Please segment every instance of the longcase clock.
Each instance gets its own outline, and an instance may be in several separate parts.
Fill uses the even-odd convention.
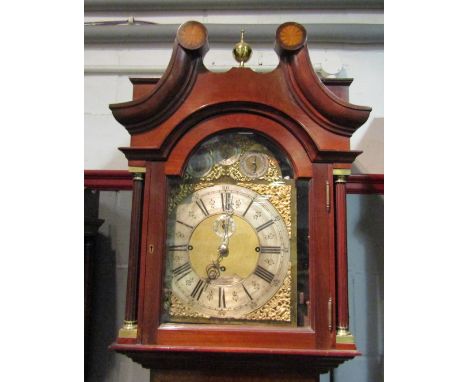
[[[314,72],[308,54],[305,29],[298,23],[284,23],[277,29],[275,49],[279,57],[278,67],[267,73],[257,73],[244,66],[250,48],[242,41],[235,47],[241,65],[224,73],[212,73],[203,66],[203,57],[208,49],[208,33],[203,24],[191,21],[179,27],[168,69],[160,80],[134,79],[134,101],[110,106],[114,116],[131,134],[130,147],[122,148],[134,177],[129,263],[125,320],[112,349],[125,354],[152,371],[151,380],[200,380],[208,376],[214,380],[262,380],[319,380],[319,375],[358,355],[348,324],[345,182],[353,161],[360,152],[350,150],[350,137],[367,119],[372,109],[347,103],[347,91],[350,81],[336,79],[324,84]]]

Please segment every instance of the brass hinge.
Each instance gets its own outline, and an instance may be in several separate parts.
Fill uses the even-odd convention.
[[[330,206],[331,208],[330,199],[330,185],[329,181],[326,181],[326,206],[327,212],[330,212]]]
[[[333,309],[332,298],[330,297],[328,301],[328,328],[330,332],[332,331],[333,327],[333,317],[332,312],[333,314]]]

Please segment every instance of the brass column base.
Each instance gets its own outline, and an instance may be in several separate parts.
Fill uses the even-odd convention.
[[[136,321],[124,321],[124,325],[123,326],[119,331],[118,337],[121,338],[136,338],[137,336],[137,331],[138,327]]]
[[[339,328],[337,329],[336,338],[336,343],[345,344],[354,344],[354,337],[351,333],[347,328]]]

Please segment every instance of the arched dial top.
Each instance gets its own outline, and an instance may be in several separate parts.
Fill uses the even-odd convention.
[[[241,319],[262,306],[272,298],[281,286],[288,272],[290,264],[290,244],[287,228],[279,213],[266,198],[249,189],[240,186],[228,184],[220,184],[199,190],[188,197],[176,208],[169,230],[168,252],[172,259],[172,293],[183,303],[202,316],[209,317]]]

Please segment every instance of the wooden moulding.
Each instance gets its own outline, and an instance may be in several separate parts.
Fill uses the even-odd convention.
[[[207,31],[203,24],[196,22],[187,22],[179,28],[175,42],[172,56],[166,71],[152,92],[146,96],[128,102],[109,105],[114,117],[132,134],[148,130],[164,121],[179,108],[192,88],[198,73],[203,67],[203,57],[208,49]]]
[[[352,84],[353,80],[352,78],[320,78],[323,84],[333,93],[338,97],[346,101],[350,100],[349,99],[349,86]],[[153,91],[155,86],[161,78],[159,77],[130,77],[129,79],[133,86],[133,100],[141,97],[147,95]]]
[[[340,158],[339,151],[349,152],[349,136],[368,119],[371,108],[352,104],[337,95],[346,95],[335,86],[335,91],[328,90],[314,71],[308,55],[306,30],[300,25],[295,23],[285,23],[278,28],[276,44],[276,49],[279,56],[279,66],[269,73],[257,73],[247,68],[234,68],[224,73],[214,73],[207,70],[203,63],[203,57],[208,49],[208,35],[204,26],[196,22],[188,22],[181,26],[175,40],[173,52],[168,68],[151,90],[146,84],[146,92],[140,93],[133,101],[110,105],[114,117],[125,127],[132,137],[131,142],[131,149],[151,149],[155,152],[153,160],[164,160],[173,146],[174,139],[183,134],[187,121],[203,114],[203,109],[211,109],[210,118],[216,114],[237,113],[245,109],[245,105],[255,106],[253,112],[269,108],[274,111],[268,115],[277,114],[296,122],[304,132],[304,145],[315,146],[322,161],[327,162],[334,159],[332,154]],[[129,160],[142,160],[140,152],[122,148]],[[356,153],[345,157],[342,162],[346,163],[354,161]],[[224,107],[228,104],[232,106],[230,112]]]
[[[361,354],[357,351],[343,350],[278,350],[262,348],[214,347],[196,348],[185,346],[137,345],[113,344],[109,349],[125,354],[144,367],[152,369],[205,370],[211,370],[215,364],[217,369],[233,370],[231,369],[253,370],[257,373],[272,371],[293,372],[300,369],[302,373],[324,373],[347,360]]]
[[[358,175],[352,175],[347,178],[346,189],[347,194],[384,194],[384,174],[360,174]]]
[[[103,190],[116,190],[114,191],[132,190],[132,174],[125,170],[84,170],[84,188]],[[347,178],[346,189],[346,194],[384,194],[384,174],[360,174],[358,175],[351,175]]]
[[[84,170],[84,187],[86,188],[100,190],[132,190],[133,188],[132,174],[125,170]]]

